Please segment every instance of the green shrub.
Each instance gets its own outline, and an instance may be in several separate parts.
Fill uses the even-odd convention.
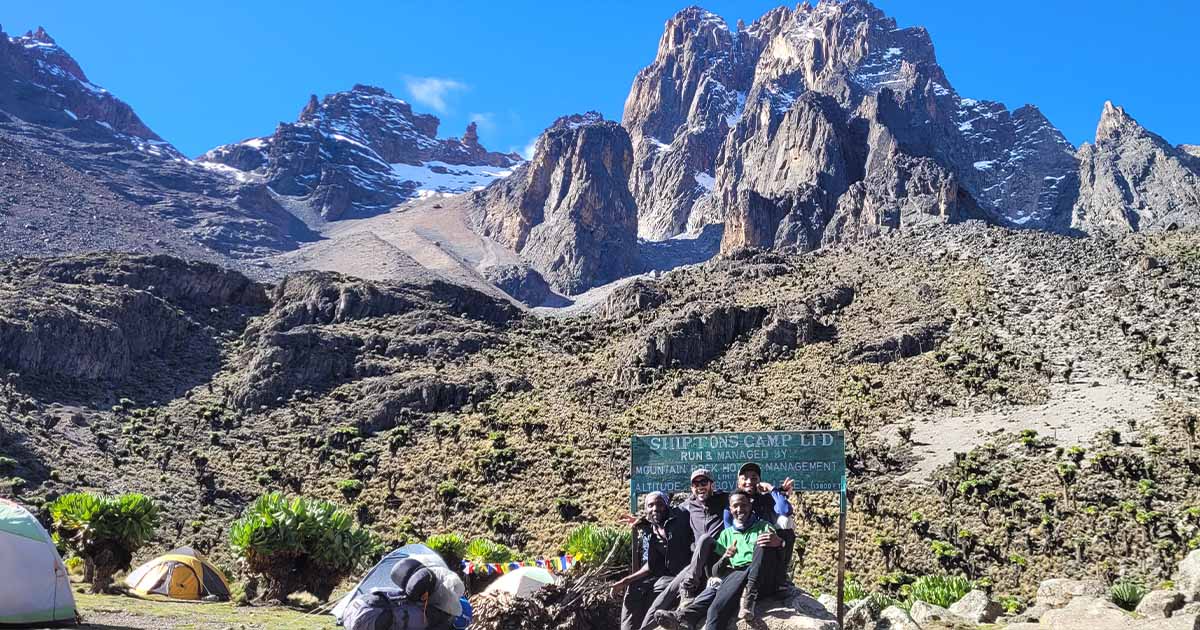
[[[440,555],[450,568],[459,568],[466,551],[467,543],[461,536],[455,533],[429,535],[424,544]]]
[[[1132,580],[1119,580],[1110,588],[1110,600],[1115,604],[1125,610],[1130,611],[1134,610],[1148,591],[1145,586],[1139,582]]]
[[[6,456],[0,456],[0,472],[10,472],[17,466],[17,461],[13,458]]]
[[[1014,615],[1019,613],[1025,609],[1025,602],[1020,597],[1012,596],[1002,596],[998,601],[1006,615]]]
[[[288,595],[304,589],[322,600],[327,600],[337,584],[370,562],[379,553],[378,544],[369,531],[355,526],[353,517],[333,504],[322,500],[286,497],[279,493],[269,493],[258,498],[230,528],[230,544],[246,571],[262,578],[265,586],[262,595],[265,600],[285,601]]]
[[[112,577],[117,571],[128,570],[133,556],[154,534],[159,522],[158,507],[152,500],[142,494],[127,494],[116,496],[104,496],[88,493],[70,493],[57,498],[49,507],[52,524],[51,528],[57,542],[74,555],[83,559],[85,568],[85,580],[91,583],[92,593],[98,593],[108,589],[112,583]]]
[[[629,529],[621,527],[608,527],[585,524],[571,530],[564,544],[565,553],[572,555],[578,563],[593,566],[628,567],[631,554],[631,533]]]
[[[360,495],[364,488],[364,483],[356,479],[346,479],[337,483],[337,489],[347,500],[352,501]]]
[[[443,502],[448,505],[454,502],[462,493],[455,482],[451,480],[446,480],[439,483],[436,489],[436,493]]]
[[[938,575],[931,575],[918,578],[908,589],[908,595],[911,600],[920,601],[939,606],[948,607],[966,595],[974,586],[970,580],[960,576]]]
[[[470,541],[466,546],[463,553],[463,559],[472,562],[506,563],[516,561],[519,556],[516,551],[502,544],[483,538],[477,538]]]

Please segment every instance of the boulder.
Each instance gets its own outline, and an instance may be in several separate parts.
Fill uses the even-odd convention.
[[[1189,602],[1200,599],[1200,549],[1190,552],[1179,564],[1173,579],[1175,588],[1179,590]]]
[[[835,616],[837,613],[837,600],[836,596],[828,594],[821,594],[817,599],[820,604],[824,607],[826,611]]]
[[[754,621],[750,622],[738,621],[735,630],[838,630],[836,616],[832,614],[816,599],[798,589],[794,589],[782,595],[759,600]]]
[[[1185,604],[1178,610],[1173,613],[1173,616],[1197,614],[1200,614],[1200,602],[1191,602]]]
[[[1158,619],[1170,617],[1172,613],[1184,606],[1184,595],[1177,590],[1154,590],[1144,596],[1136,609],[1137,613],[1152,619]]]
[[[882,611],[879,618],[873,626],[873,630],[921,630],[921,626],[917,624],[909,614],[909,613],[896,606],[890,606]]]
[[[1061,608],[1068,605],[1074,598],[1083,596],[1098,597],[1105,597],[1108,590],[1103,582],[1095,580],[1050,579],[1042,582],[1039,586],[1036,597],[1035,605],[1047,608]]]
[[[844,618],[844,626],[846,630],[860,630],[872,627],[872,624],[878,619],[878,612],[871,603],[871,602],[865,599],[862,599],[847,603],[847,611]]]
[[[946,608],[918,600],[913,603],[909,614],[916,623],[923,625],[933,622],[948,622],[953,620],[954,615]]]
[[[949,612],[958,617],[977,623],[992,623],[1004,612],[1000,604],[992,600],[987,593],[981,590],[972,590],[949,607]]]
[[[1138,622],[1131,615],[1108,600],[1101,597],[1086,595],[1077,595],[1070,600],[1065,607],[1047,611],[1040,620],[1042,626],[1064,630],[1120,630],[1136,628]]]

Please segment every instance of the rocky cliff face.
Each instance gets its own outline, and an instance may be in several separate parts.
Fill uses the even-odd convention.
[[[1200,169],[1195,156],[1184,147],[1176,148],[1144,128],[1121,108],[1109,102],[1104,107],[1093,144],[1084,144],[1079,151],[1081,169],[1079,198],[1074,207],[1073,225],[1085,231],[1160,231],[1200,225]]]
[[[721,18],[697,8],[685,9],[668,22],[655,61],[637,76],[627,101],[624,122],[634,140],[636,164],[631,181],[639,206],[640,235],[647,238],[664,238],[711,223],[726,222],[725,252],[743,245],[811,247],[850,234],[874,233],[918,222],[977,216],[1005,226],[1060,230],[1069,228],[1079,169],[1070,144],[1033,105],[1010,112],[1002,104],[959,97],[938,65],[931,40],[923,28],[902,28],[865,0],[776,8],[751,24],[729,29]],[[816,116],[808,93],[828,98]],[[866,224],[846,232],[847,217]],[[836,211],[839,224],[827,230]]]
[[[470,214],[479,232],[515,250],[556,289],[570,295],[636,272],[641,268],[637,245],[637,207],[627,185],[634,156],[628,134],[617,124],[603,119],[597,112],[560,118],[540,136],[533,158],[518,168],[512,176],[472,196]]]
[[[0,168],[6,193],[0,201],[0,254],[46,255],[98,250],[165,252],[234,264],[240,259],[292,248],[311,237],[305,226],[275,203],[262,186],[244,185],[195,165],[146,126],[126,103],[90,82],[76,61],[41,28],[18,38],[0,33]]]
[[[350,90],[329,95],[320,101],[313,95],[295,123],[281,123],[273,135],[214,148],[199,159],[217,170],[231,169],[239,179],[261,182],[296,206],[303,207],[327,220],[381,212],[409,198],[436,193],[459,193],[480,188],[508,174],[521,157],[487,151],[479,142],[477,130],[473,122],[461,139],[437,139],[439,120],[432,115],[415,113],[410,105],[378,87],[356,85]]]

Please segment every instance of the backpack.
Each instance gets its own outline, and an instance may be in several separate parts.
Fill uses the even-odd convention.
[[[395,589],[373,588],[368,595],[356,598],[349,604],[343,616],[343,626],[348,630],[441,630],[448,627],[449,615],[428,605],[430,596],[438,586],[437,578],[429,569],[415,559],[407,558],[397,563],[390,572],[391,581],[399,587]]]
[[[402,590],[375,588],[368,595],[356,598],[348,605],[343,617],[344,630],[432,630],[443,626],[433,626],[421,602],[410,602]]]

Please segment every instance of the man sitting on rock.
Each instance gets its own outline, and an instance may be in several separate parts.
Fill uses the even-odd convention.
[[[728,504],[728,492],[717,490],[712,471],[700,467],[691,473],[691,494],[681,507],[687,512],[693,540],[691,561],[686,568],[678,573],[665,590],[661,592],[648,609],[643,630],[655,627],[654,613],[660,610],[685,607],[704,589],[708,577],[707,573],[714,560],[713,549],[717,538],[725,526],[723,516]]]
[[[627,588],[622,601],[621,630],[636,630],[642,626],[651,601],[656,599],[688,565],[692,536],[687,513],[677,508],[671,508],[666,494],[662,492],[652,492],[644,497],[643,514],[634,524],[634,538],[641,555],[640,568],[612,585],[615,593]]]
[[[782,558],[779,548],[784,544],[774,527],[754,513],[754,496],[740,488],[730,495],[729,503],[732,525],[723,530],[714,545],[714,550],[721,556],[712,567],[713,576],[705,590],[681,611],[659,611],[654,614],[654,621],[665,628],[674,629],[693,624],[703,617],[705,630],[724,630],[735,615],[742,619],[753,619],[757,596],[774,594],[780,587],[778,564]]]
[[[761,519],[772,525],[778,535],[783,541],[782,558],[775,568],[779,573],[775,578],[779,584],[791,584],[790,568],[796,537],[792,515],[793,509],[788,498],[794,487],[794,481],[790,478],[785,478],[776,489],[761,481],[761,468],[757,463],[749,462],[739,468],[738,481],[738,488],[752,496],[753,500],[753,512]],[[730,510],[724,512],[724,524],[727,528],[732,525]]]

